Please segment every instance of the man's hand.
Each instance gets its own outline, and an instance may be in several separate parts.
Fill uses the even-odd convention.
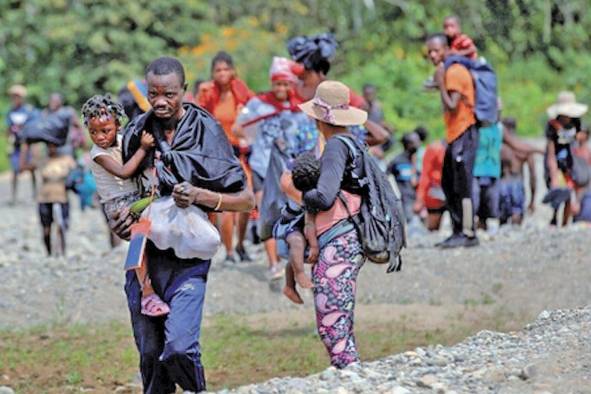
[[[174,186],[172,196],[176,204],[180,208],[187,208],[194,203],[199,202],[199,197],[200,189],[196,187],[185,181],[181,183]]]
[[[130,228],[134,221],[133,217],[130,213],[129,208],[125,207],[120,210],[114,214],[112,220],[109,220],[109,225],[114,233],[118,235],[121,239],[129,240],[131,236],[131,228]]]

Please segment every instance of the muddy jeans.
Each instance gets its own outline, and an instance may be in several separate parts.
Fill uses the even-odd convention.
[[[332,365],[338,368],[343,368],[352,363],[359,361],[359,355],[357,351],[353,329],[356,286],[356,280],[360,269],[364,262],[361,246],[355,229],[334,239],[321,249],[318,261],[313,268],[314,295],[318,333],[329,354]]]

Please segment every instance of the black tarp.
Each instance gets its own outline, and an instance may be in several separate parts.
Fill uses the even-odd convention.
[[[61,146],[65,144],[67,140],[72,118],[74,115],[74,110],[70,107],[63,107],[53,112],[44,111],[26,123],[23,128],[20,134],[21,138],[27,143],[44,142]]]
[[[161,165],[156,166],[161,193],[165,195],[170,194],[174,185],[182,182],[187,181],[195,186],[218,192],[231,193],[243,190],[246,186],[246,177],[239,161],[235,156],[223,130],[217,121],[205,110],[191,103],[184,103],[184,108],[186,112],[178,124],[172,143],[168,145],[163,137],[153,126],[154,114],[150,111],[138,117],[128,124],[124,132],[123,147],[123,160],[127,161],[136,152],[140,145],[140,137],[143,130],[152,133],[157,141],[157,148],[161,153]],[[142,171],[146,168],[146,164],[153,162],[154,154],[152,153],[146,159],[143,166],[137,171]]]

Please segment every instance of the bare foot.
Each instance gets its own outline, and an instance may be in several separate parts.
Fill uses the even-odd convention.
[[[313,288],[313,284],[310,278],[303,272],[296,274],[295,275],[295,279],[298,285],[302,288],[310,289]]]
[[[283,289],[283,293],[288,299],[296,304],[304,304],[303,300],[302,299],[296,289],[286,286]]]

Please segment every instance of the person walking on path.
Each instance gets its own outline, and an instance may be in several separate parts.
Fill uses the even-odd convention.
[[[300,105],[300,109],[315,120],[318,128],[326,140],[326,145],[321,157],[320,170],[317,187],[304,193],[303,198],[305,209],[316,214],[315,226],[319,237],[324,239],[319,246],[319,258],[312,271],[314,299],[318,332],[328,352],[332,365],[339,369],[359,360],[353,328],[356,282],[358,273],[365,260],[358,234],[349,220],[348,209],[352,215],[358,214],[361,204],[361,186],[354,180],[358,179],[361,166],[356,165],[354,155],[340,136],[355,137],[348,131],[347,126],[364,124],[367,119],[367,113],[349,105],[350,91],[346,85],[335,81],[325,81],[319,85],[314,98]],[[333,234],[326,238],[326,234]]]
[[[77,166],[74,160],[70,155],[64,154],[60,154],[58,146],[54,144],[47,144],[48,157],[44,164],[40,167],[41,184],[38,195],[38,208],[40,220],[43,231],[43,238],[48,256],[57,255],[65,256],[66,252],[66,232],[69,226],[69,213],[70,209],[67,192],[66,183],[69,174]],[[57,230],[59,245],[59,250],[54,249],[51,235],[53,223],[57,225]]]
[[[269,165],[273,144],[288,141],[293,134],[298,134],[300,120],[303,115],[297,105],[301,102],[295,93],[294,86],[297,78],[293,71],[297,64],[289,59],[281,57],[274,57],[269,72],[271,87],[270,91],[259,94],[248,101],[238,117],[235,129],[236,135],[241,138],[252,139],[252,153],[249,158],[249,165],[252,171],[252,182],[258,209],[262,207],[264,185]],[[269,237],[264,243],[269,265],[269,277],[278,278],[281,274],[281,267],[279,267],[279,258],[275,239]],[[278,182],[277,178],[270,182]]]
[[[446,69],[443,64],[449,50],[446,37],[440,34],[430,36],[427,41],[428,55],[433,64],[437,67],[434,80],[440,93],[443,109],[447,144],[442,175],[442,184],[451,218],[453,234],[437,246],[444,248],[466,247],[475,246],[479,244],[475,231],[472,195],[473,170],[478,142],[478,133],[474,111],[475,95],[473,80],[468,69],[460,64],[454,64]]]
[[[212,81],[201,84],[199,95],[199,105],[206,109],[219,121],[229,140],[237,157],[239,157],[249,176],[248,159],[250,147],[246,144],[235,133],[233,129],[241,109],[254,95],[245,83],[237,77],[233,59],[228,53],[222,51],[216,54],[211,64]],[[250,214],[249,212],[236,213],[230,212],[223,212],[221,216],[220,232],[226,249],[226,261],[233,263],[237,262],[234,251],[238,254],[241,261],[252,261],[244,246]],[[236,230],[238,239],[235,250],[233,244],[234,234]]]
[[[254,206],[254,196],[247,187],[245,175],[223,131],[213,117],[203,109],[190,103],[182,103],[186,88],[184,68],[176,58],[163,57],[153,61],[147,68],[148,99],[153,109],[127,125],[123,141],[123,157],[125,162],[139,149],[141,135],[144,130],[154,134],[158,148],[166,151],[161,155],[164,160],[171,160],[172,164],[163,168],[152,154],[147,159],[151,166],[155,165],[161,195],[172,195],[177,207],[184,208],[194,204],[211,211],[249,212]],[[165,251],[159,250],[148,240],[145,251],[150,262],[149,273],[154,291],[171,307],[168,316],[155,318],[141,314],[141,287],[133,271],[127,271],[125,287],[134,335],[140,356],[140,366],[144,393],[151,394],[175,393],[177,383],[183,390],[198,392],[206,390],[204,370],[201,361],[200,335],[207,278],[211,261],[196,259],[181,259],[170,249]],[[127,208],[122,208],[111,223],[113,229],[121,238],[130,239],[130,225],[135,221]],[[136,174],[153,173],[149,167]],[[171,177],[180,183],[170,184]]]
[[[20,133],[26,123],[37,115],[37,111],[30,105],[25,102],[27,94],[27,89],[21,85],[13,85],[8,92],[12,105],[6,117],[7,132],[8,134],[9,159],[12,170],[11,191],[11,198],[10,203],[15,204],[17,199],[18,191],[18,181],[19,173],[26,169],[30,172],[34,197],[36,193],[36,182],[35,169],[31,164],[32,157],[30,151],[24,152],[21,150],[23,143]],[[26,168],[21,168],[21,163],[24,163]],[[21,159],[22,154],[27,156]]]

